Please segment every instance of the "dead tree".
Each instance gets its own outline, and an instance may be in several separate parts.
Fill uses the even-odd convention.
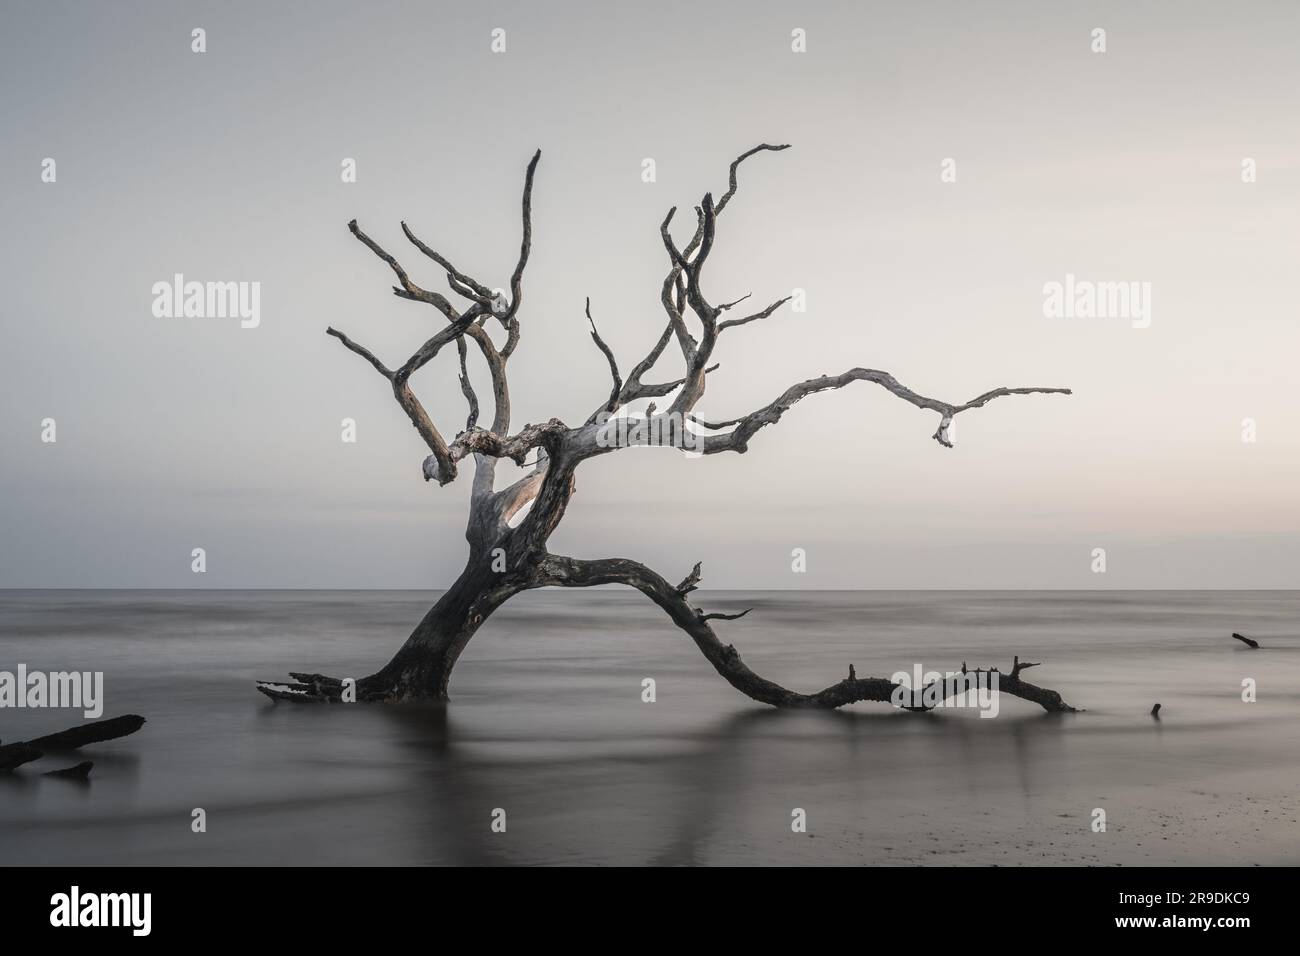
[[[1069,394],[1069,388],[994,388],[960,405],[922,396],[883,371],[857,367],[793,384],[768,404],[740,417],[714,422],[696,416],[722,333],[771,317],[789,298],[782,298],[752,313],[729,317],[745,298],[717,304],[705,288],[704,273],[716,241],[718,221],[737,193],[737,170],[749,156],[789,148],[764,144],[744,152],[730,166],[728,189],[716,200],[708,193],[696,208],[693,235],[681,246],[670,231],[677,209],[670,209],[659,229],[668,262],[659,297],[666,318],[662,332],[646,354],[624,375],[586,307],[593,341],[608,362],[613,386],[584,423],[573,426],[554,418],[513,431],[507,367],[520,341],[524,275],[532,240],[531,198],[540,150],[527,165],[522,198],[522,244],[507,290],[499,293],[460,270],[401,223],[406,239],[440,269],[462,305],[416,284],[398,260],[352,222],[347,225],[354,236],[389,267],[397,279],[394,295],[430,306],[443,325],[400,366],[391,367],[334,327],[326,331],[379,372],[428,448],[422,468],[424,478],[446,486],[469,460],[473,466],[466,566],[385,667],[351,685],[319,674],[292,673],[292,683],[258,682],[258,689],[275,700],[337,701],[352,693],[358,701],[445,700],[454,664],[472,637],[496,609],[519,592],[542,587],[584,588],[615,583],[637,589],[659,606],[731,685],[754,700],[780,707],[805,706],[832,708],[858,701],[889,701],[895,685],[885,679],[850,677],[813,694],[794,692],[753,672],[734,647],[719,640],[712,623],[744,615],[702,612],[687,600],[701,578],[699,565],[677,586],[640,562],[625,558],[584,559],[550,553],[547,544],[573,497],[575,471],[584,461],[634,444],[667,446],[704,454],[743,453],[760,430],[777,423],[792,406],[810,395],[864,381],[940,418],[932,439],[952,448],[948,430],[954,416],[1004,396],[1037,393]],[[458,352],[460,385],[468,407],[465,427],[449,443],[410,387],[410,376],[452,345]],[[1070,710],[1057,693],[1020,680],[1020,664],[1001,679],[1001,691],[1033,701],[1049,711]],[[482,356],[492,381],[493,416],[489,424],[480,425],[480,403],[466,368],[471,348]],[[685,373],[673,379],[647,379],[671,343],[680,351]],[[498,489],[495,469],[502,458],[531,469],[520,479]],[[653,401],[639,413],[629,408],[647,399],[667,402],[659,411]]]

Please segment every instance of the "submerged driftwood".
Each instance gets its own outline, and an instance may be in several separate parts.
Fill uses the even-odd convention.
[[[724,679],[754,699],[780,707],[833,709],[860,701],[893,703],[900,686],[889,679],[876,677],[857,678],[854,666],[850,665],[850,676],[816,693],[806,694],[793,691],[758,676],[743,663],[732,645],[723,645],[701,621],[693,636]],[[343,681],[323,675],[293,672],[293,683],[257,682],[257,690],[272,699],[296,702],[338,702],[342,699]],[[999,672],[996,667],[985,672],[999,674],[998,691],[1036,704],[1049,713],[1076,713],[1078,709],[1067,704],[1057,691],[1035,685],[1021,679],[1020,674],[1025,669],[1040,664],[1020,661],[1016,655],[1010,672]],[[366,692],[363,682],[355,684],[356,700],[373,702],[384,700]],[[907,710],[924,711],[932,708],[908,706]]]
[[[87,745],[123,737],[138,731],[146,721],[141,715],[125,715],[118,717],[86,723],[67,730],[26,741],[0,746],[0,771],[8,771],[41,758],[50,752],[74,750]],[[87,761],[75,766],[47,773],[51,775],[86,778],[92,766],[91,762]]]
[[[82,724],[64,731],[31,740],[25,743],[44,751],[77,749],[82,746],[117,738],[131,734],[139,730],[146,723],[145,718],[137,715],[126,715],[118,717]]]

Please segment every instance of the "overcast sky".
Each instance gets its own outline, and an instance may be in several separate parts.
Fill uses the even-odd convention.
[[[670,450],[634,450],[587,463],[553,549],[580,556],[636,556],[674,579],[702,559],[708,587],[1295,587],[1300,559],[1300,404],[1296,399],[1300,165],[1300,5],[1289,3],[571,3],[5,3],[0,40],[0,261],[4,261],[0,351],[0,587],[442,587],[463,563],[467,480],[440,489],[419,476],[426,450],[377,374],[323,331],[332,323],[396,366],[441,322],[431,308],[391,296],[392,274],[345,230],[353,216],[428,288],[444,289],[440,274],[401,238],[399,220],[490,286],[506,285],[519,246],[518,202],[525,162],[541,146],[521,348],[511,365],[516,427],[555,416],[576,424],[608,393],[608,370],[585,330],[584,296],[626,370],[661,332],[662,215],[724,191],[729,160],[760,141],[794,146],[747,162],[739,195],[722,219],[707,282],[715,301],[752,293],[760,304],[805,288],[809,307],[726,333],[700,414],[729,419],[766,403],[795,381],[860,365],[888,370],[919,392],[958,403],[998,385],[1071,386],[1075,395],[1003,399],[959,418],[954,451],[930,441],[936,419],[865,383],[811,398],[754,439],[748,453],[685,461]],[[190,280],[261,282],[261,323],[153,316],[151,285],[180,273]],[[1043,286],[1070,273],[1083,280],[1151,283],[1151,320],[1044,317]],[[464,424],[452,350],[420,372],[413,384],[446,434]],[[192,548],[207,549],[207,574],[190,572]],[[807,550],[807,574],[791,573],[791,549]],[[357,419],[358,442],[340,441],[342,418]],[[358,182],[340,182],[343,158],[356,158]],[[190,52],[193,28],[206,29],[207,53]],[[42,419],[57,420],[57,443],[41,442]],[[490,51],[492,29],[506,30],[506,53]],[[1106,548],[1106,574],[1093,573],[1093,548]],[[806,30],[807,52],[791,51],[793,29]],[[1245,158],[1256,160],[1257,183],[1241,181]],[[1106,53],[1092,52],[1095,27],[1106,29]],[[55,183],[41,181],[45,157],[57,161]],[[955,159],[956,182],[940,181],[944,159]],[[643,159],[655,159],[657,181],[642,182]],[[662,375],[679,374],[670,348]]]

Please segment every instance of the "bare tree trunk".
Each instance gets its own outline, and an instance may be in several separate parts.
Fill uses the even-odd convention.
[[[390,662],[377,673],[359,682],[359,697],[363,699],[393,701],[446,700],[452,671],[461,653],[488,617],[518,590],[503,584],[501,573],[493,571],[490,554],[487,560],[475,555],[458,578],[425,615]]]
[[[452,672],[465,647],[492,613],[519,590],[494,569],[491,555],[473,554],[461,574],[424,616],[392,659],[379,671],[356,681],[355,701],[390,702],[446,701]],[[259,690],[275,699],[303,700],[310,699],[338,701],[344,699],[344,681],[323,675],[294,672],[294,684],[258,683]]]
[[[363,680],[359,689],[363,698],[393,701],[446,700],[452,670],[461,653],[482,624],[500,603],[487,597],[493,583],[486,579],[481,566],[470,565],[426,614],[391,661],[377,673]]]

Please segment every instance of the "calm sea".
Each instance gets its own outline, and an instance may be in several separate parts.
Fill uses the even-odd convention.
[[[1024,676],[1059,691],[1085,714],[1049,717],[1025,702],[1005,698],[996,720],[957,710],[920,715],[866,703],[835,713],[781,713],[748,700],[719,679],[686,636],[638,593],[603,591],[529,593],[513,600],[474,638],[457,667],[447,707],[275,704],[253,691],[256,678],[282,679],[290,669],[360,677],[383,665],[437,595],[417,592],[0,591],[0,669],[104,671],[107,716],[135,712],[149,719],[141,733],[83,751],[96,765],[85,785],[39,774],[75,759],[45,760],[0,777],[0,864],[749,864],[1300,863],[1300,592],[698,592],[698,603],[712,610],[756,609],[748,618],[716,625],[755,670],[795,689],[815,690],[848,674],[887,676],[899,669],[1010,666],[1012,654],[1044,663]],[[0,740],[15,741],[73,725],[80,712],[0,709]],[[1260,639],[1265,648],[1250,652],[1228,637],[1234,629]],[[206,810],[207,832],[191,832],[193,809]],[[643,678],[656,680],[657,702],[642,702]],[[1258,701],[1241,700],[1245,678],[1256,681]],[[807,815],[807,833],[790,829],[795,809]],[[490,829],[496,810],[505,811],[506,833]],[[1106,831],[1093,830],[1097,809],[1105,812]]]

